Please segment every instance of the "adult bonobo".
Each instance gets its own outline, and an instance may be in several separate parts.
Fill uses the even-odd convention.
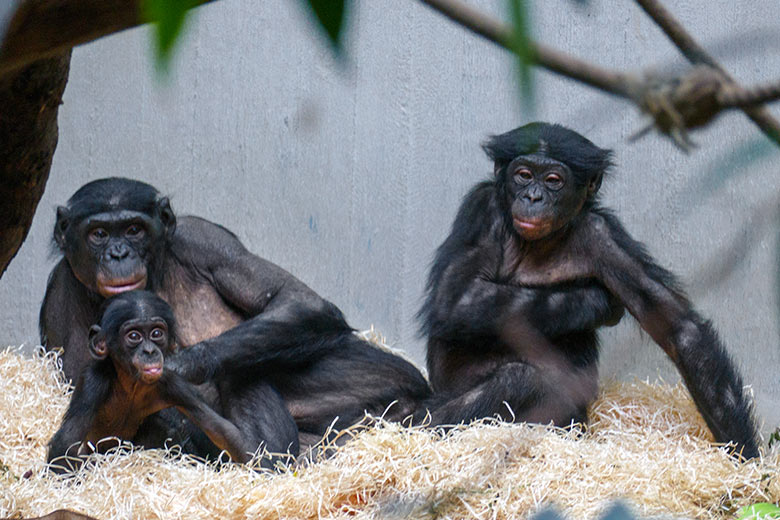
[[[247,462],[259,448],[263,447],[272,453],[298,455],[298,434],[296,426],[280,397],[270,385],[261,381],[235,388],[230,379],[217,382],[217,398],[210,404],[197,388],[174,372],[164,369],[163,361],[178,350],[175,320],[170,307],[160,298],[148,291],[128,291],[107,300],[99,323],[90,328],[89,349],[95,359],[81,372],[61,426],[49,443],[47,459],[55,470],[76,469],[94,446],[102,452],[117,444],[106,439],[132,440],[146,417],[161,410],[174,407],[186,415],[211,441],[216,448],[192,453],[204,457],[226,451],[235,462]],[[263,458],[261,463],[272,468],[273,459]]]
[[[394,402],[386,417],[393,420],[405,417],[431,392],[426,381],[411,364],[356,337],[339,310],[287,271],[247,251],[233,233],[218,225],[196,217],[175,218],[167,198],[160,197],[156,189],[142,182],[111,177],[86,184],[71,197],[66,207],[58,208],[53,239],[64,256],[52,271],[40,315],[41,342],[49,348],[62,347],[65,376],[75,379],[89,360],[87,331],[98,320],[100,306],[105,298],[124,291],[146,288],[170,303],[177,321],[180,339],[185,347],[174,357],[176,371],[195,384],[231,374],[253,381],[262,377],[281,394],[301,433],[321,436],[338,416],[337,428],[361,419],[366,411],[377,414]]]
[[[435,396],[429,404],[434,423],[451,423],[498,414],[511,419],[565,424],[586,419],[586,408],[597,392],[598,327],[619,322],[625,307],[675,363],[706,422],[719,443],[733,441],[745,457],[757,456],[756,430],[740,376],[711,325],[697,314],[671,274],[657,265],[641,245],[630,237],[616,217],[598,204],[597,192],[610,165],[610,151],[601,149],[574,131],[556,125],[533,123],[489,139],[482,147],[494,162],[494,179],[478,184],[464,199],[450,234],[438,250],[428,279],[427,298],[421,311],[422,329],[428,338],[427,364]]]

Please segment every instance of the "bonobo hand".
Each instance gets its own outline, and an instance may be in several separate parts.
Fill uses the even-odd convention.
[[[604,326],[611,327],[616,325],[620,322],[623,317],[625,313],[625,308],[622,304],[616,297],[611,294],[610,293],[608,297],[609,303],[608,302],[610,311],[608,317],[603,324]]]
[[[164,369],[172,371],[191,383],[198,385],[206,382],[212,379],[215,375],[215,362],[209,348],[205,343],[201,342],[189,347],[183,348],[174,355],[167,356],[164,361]]]

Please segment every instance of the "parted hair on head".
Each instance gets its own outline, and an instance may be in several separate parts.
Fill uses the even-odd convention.
[[[498,165],[505,166],[518,156],[536,153],[544,153],[549,157],[565,163],[578,177],[606,172],[611,166],[612,150],[599,148],[589,140],[578,133],[561,125],[541,122],[533,122],[499,135],[490,136],[482,145],[483,151]]]
[[[112,177],[97,180],[87,183],[74,193],[68,201],[67,206],[70,218],[76,220],[99,213],[114,211],[118,208],[141,212],[151,215],[155,214],[159,193],[153,186],[143,182],[126,178]]]
[[[121,293],[106,300],[101,307],[101,318],[99,324],[104,333],[116,333],[121,325],[129,320],[158,317],[163,319],[167,324],[169,338],[176,340],[176,325],[172,310],[169,304],[152,292],[148,291],[136,290]]]

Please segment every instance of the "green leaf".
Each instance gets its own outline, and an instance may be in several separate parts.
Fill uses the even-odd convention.
[[[517,57],[520,92],[524,108],[529,110],[533,107],[534,96],[532,70],[532,66],[537,60],[529,36],[530,19],[528,7],[526,0],[509,0],[510,12],[513,30],[513,34],[509,43],[512,50]]]
[[[303,0],[308,6],[327,36],[336,54],[340,55],[342,50],[340,38],[344,22],[346,11],[345,0]]]
[[[171,59],[178,39],[182,33],[189,10],[200,3],[196,0],[142,0],[141,8],[143,20],[154,23],[154,43],[156,67],[160,73],[166,74],[169,72]]]
[[[780,518],[780,507],[770,503],[758,503],[741,508],[737,513],[737,520],[756,520]]]

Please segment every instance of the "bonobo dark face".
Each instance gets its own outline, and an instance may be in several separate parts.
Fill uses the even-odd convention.
[[[164,359],[163,352],[168,346],[168,331],[166,322],[161,317],[151,317],[126,321],[120,328],[118,336],[118,346],[124,352],[118,356],[112,356],[115,365],[122,365],[117,367],[117,371],[122,371],[147,384],[151,384],[155,382],[162,376]]]
[[[94,358],[102,360],[109,356],[118,372],[133,381],[140,381],[146,384],[153,384],[162,376],[164,356],[174,352],[176,348],[174,322],[171,309],[164,301],[152,293],[145,291],[125,292],[108,300],[105,305],[100,325],[93,325],[90,331],[90,351]]]
[[[76,277],[86,288],[106,298],[127,291],[147,288],[163,248],[175,229],[175,219],[167,198],[159,198],[156,190],[147,184],[129,179],[112,178],[98,180],[84,186],[69,200],[68,207],[58,207],[54,238]]]
[[[530,154],[517,157],[506,168],[505,179],[514,229],[524,240],[539,240],[562,228],[580,212],[589,194],[588,185],[578,185],[574,180],[572,172],[566,164],[541,154]]]
[[[611,165],[611,152],[596,146],[586,138],[563,126],[537,122],[528,124],[502,134],[490,137],[483,145],[483,149],[493,161],[496,186],[508,220],[521,239],[532,241],[541,239],[561,229],[581,212],[586,204],[594,203],[604,174]]]

